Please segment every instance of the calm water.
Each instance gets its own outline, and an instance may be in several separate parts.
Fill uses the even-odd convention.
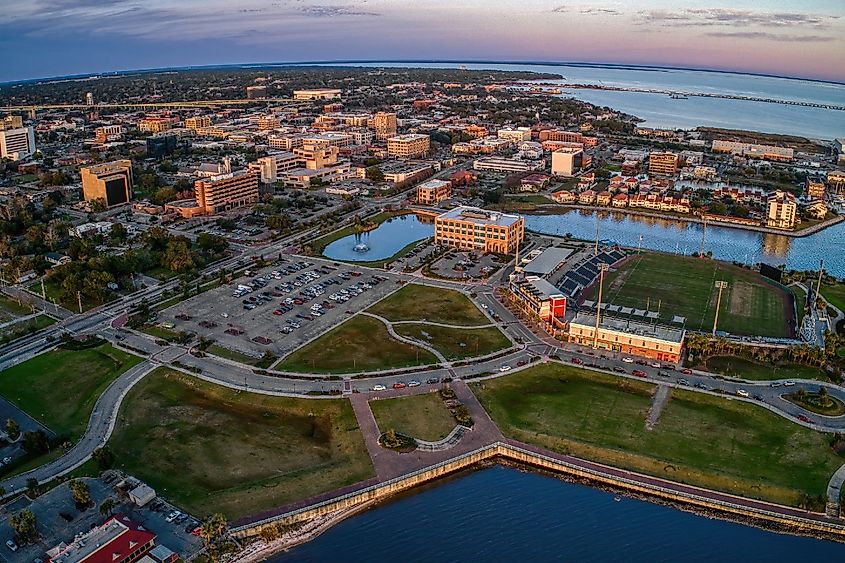
[[[807,237],[791,237],[718,226],[708,225],[704,238],[704,250],[713,252],[715,258],[752,264],[762,262],[777,266],[784,263],[788,269],[805,270],[817,270],[820,259],[824,258],[826,271],[837,277],[845,278],[845,255],[842,251],[842,245],[845,240],[845,223],[840,223]],[[608,212],[598,212],[583,210],[570,210],[558,215],[526,216],[526,228],[537,232],[559,235],[569,233],[577,238],[595,240],[598,219],[599,227],[599,238],[627,246],[655,250],[686,254],[700,251],[703,225],[678,221]]]
[[[818,103],[845,104],[845,85],[796,79],[766,77],[732,73],[719,73],[689,70],[629,68],[611,68],[600,65],[535,65],[491,64],[466,64],[467,69],[523,70],[562,74],[565,80],[553,81],[564,88],[564,95],[625,112],[645,120],[643,127],[692,128],[699,126],[723,127],[803,136],[828,140],[841,137],[845,131],[845,111],[841,111],[759,102],[712,98],[691,98],[684,100],[673,100],[662,94],[565,89],[566,84],[593,84],[618,87],[646,88],[688,92],[715,93]],[[361,66],[378,66],[454,68],[459,64],[436,63],[422,64],[379,63]]]
[[[402,215],[383,222],[376,229],[359,235],[353,234],[329,243],[322,254],[330,259],[356,261],[369,261],[385,259],[390,257],[409,244],[434,235],[434,225],[423,223],[414,215]],[[362,252],[354,250],[357,244],[367,244],[368,250]]]
[[[781,535],[724,521],[710,519],[642,501],[625,498],[615,503],[614,495],[585,486],[565,483],[549,477],[499,467],[495,467],[475,472],[361,514],[343,522],[314,540],[272,560],[278,562],[367,561],[374,562],[402,560],[406,562],[449,561],[532,561],[610,561],[629,562],[686,561],[691,562],[730,561],[758,562],[839,561],[845,556],[845,545],[795,536]]]

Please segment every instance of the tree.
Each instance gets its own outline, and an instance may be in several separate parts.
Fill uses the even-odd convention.
[[[29,509],[25,509],[17,514],[12,516],[9,520],[10,527],[14,530],[19,539],[26,541],[33,541],[37,536],[36,517]]]
[[[113,511],[115,507],[115,501],[110,497],[102,502],[99,507],[99,511],[102,516],[109,516]]]
[[[215,254],[221,253],[228,249],[229,245],[228,241],[223,237],[207,233],[200,233],[196,240],[197,245],[201,250]]]
[[[68,485],[77,508],[83,509],[89,507],[92,503],[92,499],[89,486],[85,482],[78,479],[74,479],[69,482]]]
[[[383,173],[378,166],[373,166],[366,169],[366,178],[372,181],[377,182],[382,182],[385,178]]]
[[[179,237],[169,241],[162,257],[162,265],[174,272],[184,272],[193,269],[195,265],[194,259],[187,242],[184,238]]]
[[[218,512],[208,517],[201,525],[199,534],[203,539],[207,545],[219,540],[225,533],[227,528],[227,522],[224,516]]]
[[[115,241],[121,243],[126,241],[128,234],[126,229],[121,223],[116,223],[111,226],[110,232],[110,238]]]
[[[95,449],[92,454],[92,458],[97,464],[101,471],[111,468],[114,462],[114,455],[107,446],[103,446],[103,447]]]
[[[6,422],[5,429],[6,433],[11,440],[16,440],[20,434],[20,427],[18,423],[12,418],[8,418]]]
[[[47,436],[41,429],[36,431],[31,431],[23,433],[23,440],[22,445],[25,451],[30,454],[38,454],[47,452],[49,449],[49,444]]]
[[[36,498],[40,493],[40,489],[38,481],[36,478],[29,478],[26,480],[27,494],[30,498]]]

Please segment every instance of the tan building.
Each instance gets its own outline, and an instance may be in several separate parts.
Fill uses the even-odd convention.
[[[305,139],[304,144],[300,147],[294,148],[293,152],[300,161],[300,165],[306,169],[315,170],[332,166],[337,164],[338,160],[339,150],[337,146],[332,146],[328,140],[310,139]]]
[[[397,158],[412,158],[423,157],[430,151],[430,136],[422,134],[405,134],[389,138],[387,141],[387,147],[388,155]]]
[[[662,326],[625,319],[619,319],[601,315],[597,338],[596,334],[596,316],[592,313],[578,313],[569,325],[569,341],[582,345],[591,346],[606,350],[645,357],[661,361],[676,363],[680,360],[685,334],[683,329]]]
[[[196,115],[198,116],[190,117],[185,120],[185,129],[204,129],[207,127],[211,127],[211,118],[206,115]]]
[[[23,127],[23,120],[21,116],[15,115],[5,115],[0,122],[0,130],[13,129],[19,129]]]
[[[513,252],[524,237],[524,218],[520,216],[489,211],[474,207],[460,206],[444,213],[435,218],[435,243],[454,247],[460,250],[487,252],[506,254]]]
[[[794,195],[790,193],[777,190],[768,195],[766,206],[766,226],[781,229],[793,229],[795,225],[797,210],[797,204]]]
[[[845,172],[836,170],[832,170],[827,173],[826,182],[829,192],[838,195],[845,193]]]
[[[752,158],[780,161],[789,161],[793,160],[794,152],[792,148],[780,147],[776,146],[746,143],[722,140],[714,140],[711,147],[713,152],[726,153]]]
[[[583,161],[583,150],[579,148],[569,147],[562,147],[551,153],[551,171],[553,175],[567,177],[572,177],[581,169]]]
[[[649,173],[659,175],[673,175],[677,174],[679,165],[679,157],[677,154],[669,152],[654,152],[649,155]]]
[[[225,174],[195,181],[195,197],[197,205],[206,214],[214,214],[257,203],[259,198],[258,183],[258,173],[252,170]]]
[[[95,135],[97,143],[103,143],[120,140],[123,134],[123,127],[120,125],[108,125],[95,128]]]
[[[178,118],[164,117],[148,117],[139,122],[139,128],[140,132],[158,133],[166,131],[172,128],[174,124],[178,122]]]
[[[119,160],[80,168],[82,183],[83,194],[85,201],[103,200],[107,208],[128,203],[132,198],[133,194],[132,190],[133,182],[132,165],[130,160]]]
[[[825,195],[825,191],[826,187],[824,183],[819,181],[815,181],[808,178],[805,184],[805,194],[808,199],[823,199]]]
[[[451,193],[451,182],[442,180],[432,179],[417,186],[416,191],[416,203],[423,205],[431,205],[436,204],[450,197]]]
[[[376,139],[384,141],[397,135],[398,125],[396,113],[381,112],[377,112],[373,117],[371,121],[371,128],[375,130]]]
[[[308,89],[306,90],[297,90],[293,91],[294,100],[302,101],[325,100],[341,99],[341,89]]]

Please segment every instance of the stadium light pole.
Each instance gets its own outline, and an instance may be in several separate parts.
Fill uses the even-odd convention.
[[[596,317],[593,344],[593,349],[597,349],[598,336],[600,323],[600,319],[604,274],[609,268],[608,264],[602,262],[599,266],[599,271],[600,281],[596,313]]]
[[[718,290],[717,302],[712,333],[714,337],[717,329],[717,327],[721,298],[723,290],[727,287],[728,283],[725,281],[719,280],[715,282],[715,286]]]

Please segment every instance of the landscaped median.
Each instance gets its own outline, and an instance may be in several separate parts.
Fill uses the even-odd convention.
[[[150,484],[165,497],[197,516],[220,511],[232,520],[368,479],[374,472],[349,401],[289,398],[247,393],[208,383],[166,368],[160,368],[148,375],[131,390],[123,401],[113,435],[109,444],[116,457],[117,466]]]
[[[803,427],[760,407],[744,402],[683,390],[673,390],[669,401],[652,430],[646,430],[645,422],[655,385],[556,364],[547,364],[504,377],[472,384],[474,392],[505,435],[555,451],[684,483],[794,506],[802,505],[817,510],[824,508],[824,496],[829,478],[845,461],[845,455],[832,437]]]

